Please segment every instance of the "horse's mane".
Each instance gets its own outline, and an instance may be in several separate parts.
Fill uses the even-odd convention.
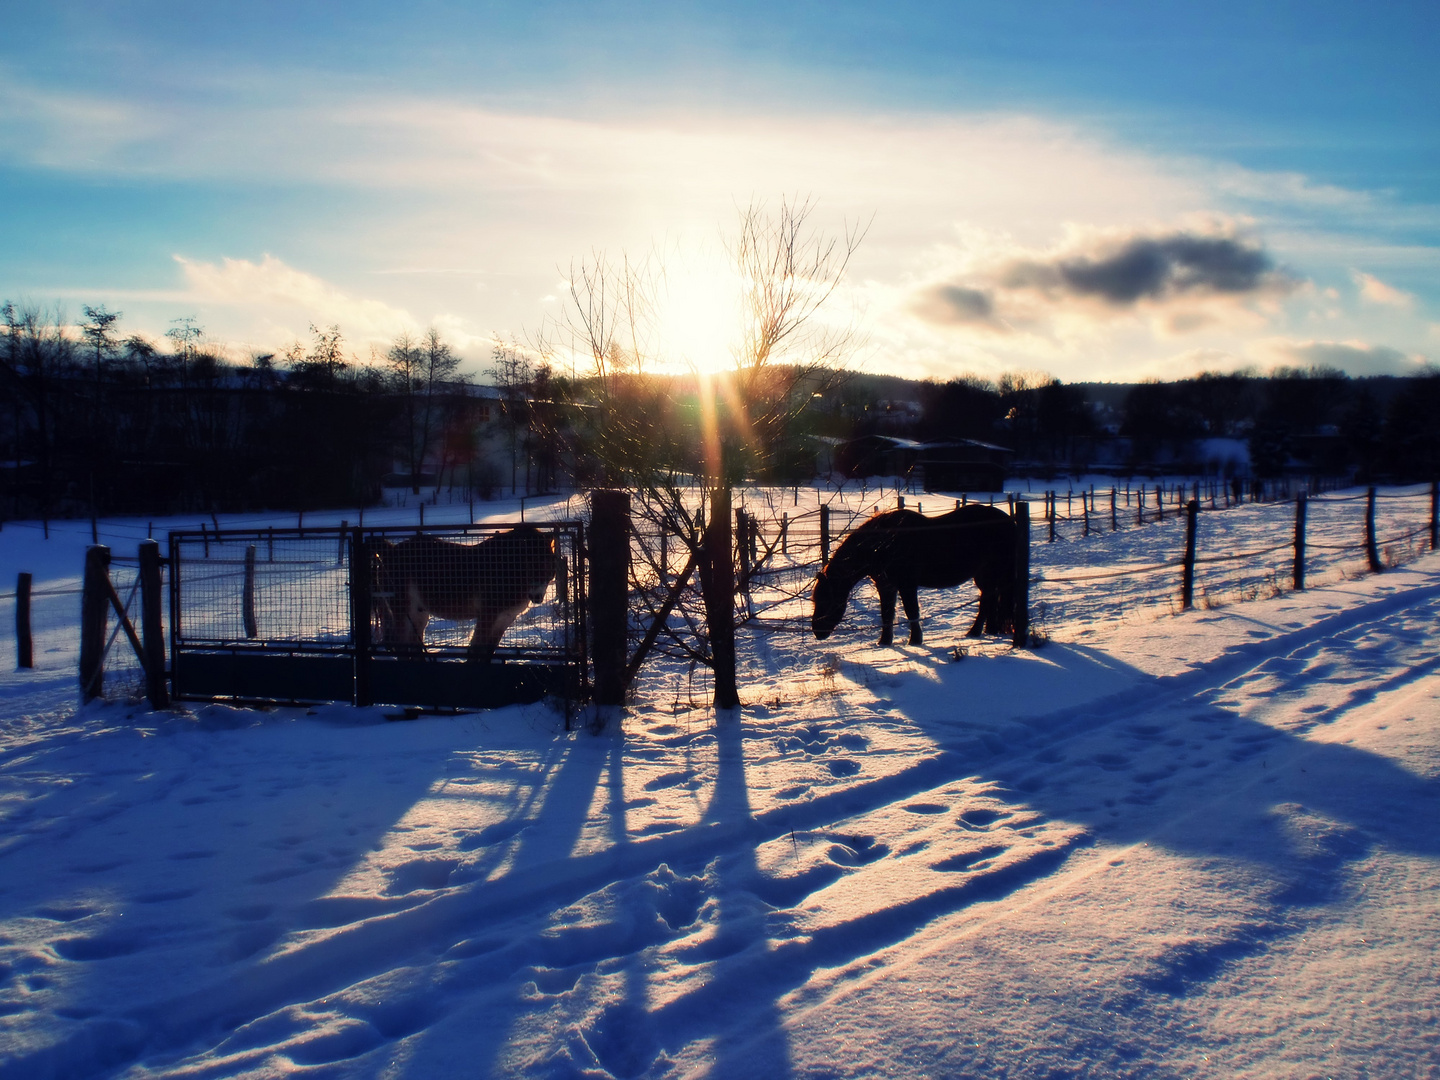
[[[875,558],[883,555],[896,541],[897,535],[908,528],[923,527],[929,519],[908,508],[879,512],[849,533],[839,545],[821,571],[837,585],[853,584],[868,573],[863,567]]]

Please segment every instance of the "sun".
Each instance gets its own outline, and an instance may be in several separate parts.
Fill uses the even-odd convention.
[[[734,273],[717,266],[685,267],[667,277],[658,300],[661,355],[668,366],[678,369],[692,369],[702,374],[715,374],[735,367],[734,350],[739,341],[741,328],[738,280]]]

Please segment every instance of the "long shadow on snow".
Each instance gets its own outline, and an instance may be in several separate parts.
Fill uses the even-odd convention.
[[[1043,655],[1065,678],[1121,679],[1129,688],[1077,707],[1002,723],[979,723],[967,734],[959,712],[973,710],[977,698],[970,685],[976,663],[1020,664],[1020,657],[947,664],[939,655],[923,674],[905,671],[889,678],[919,716],[941,718],[932,731],[953,773],[996,780],[1002,792],[1049,817],[1081,824],[1097,839],[1117,844],[1149,842],[1206,865],[1241,862],[1257,873],[1273,907],[1271,917],[1208,946],[1181,945],[1142,981],[1152,989],[1178,995],[1215,974],[1228,959],[1263,951],[1268,941],[1297,928],[1296,910],[1333,901],[1345,892],[1347,866],[1376,846],[1425,858],[1440,859],[1440,842],[1432,823],[1440,817],[1440,782],[1416,775],[1385,756],[1347,745],[1301,737],[1390,691],[1401,689],[1440,667],[1440,659],[1396,671],[1387,679],[1348,689],[1338,684],[1324,711],[1312,708],[1304,728],[1292,733],[1248,718],[1227,703],[1237,690],[1230,681],[1261,665],[1243,650],[1179,677],[1150,677],[1096,650],[1051,644]],[[1314,683],[1304,656],[1266,694],[1282,694]],[[1272,681],[1287,657],[1271,651],[1265,674]],[[1287,637],[1323,643],[1321,630],[1308,628]]]
[[[352,743],[368,741],[367,731],[277,714],[254,723],[253,714],[207,707],[194,719],[153,716],[160,737],[140,738],[119,724],[81,744],[37,749],[23,764],[25,773],[61,776],[66,781],[38,801],[57,824],[0,856],[0,917],[55,920],[52,948],[59,958],[33,1014],[40,1027],[23,1052],[0,1060],[0,1076],[88,1075],[155,1051],[221,1038],[232,1028],[333,987],[337,976],[363,977],[370,969],[366,956],[340,953],[325,973],[290,968],[278,979],[270,957],[292,931],[343,925],[416,903],[404,894],[356,899],[328,896],[444,774],[448,754],[435,753],[434,769],[383,768]],[[333,734],[335,750],[289,759],[283,728],[289,723],[313,724]],[[186,990],[156,976],[154,956],[189,948],[201,970]],[[197,947],[193,928],[197,922],[220,929]],[[113,750],[97,755],[93,738],[113,740]],[[24,1016],[11,1016],[10,1023],[24,1028]]]

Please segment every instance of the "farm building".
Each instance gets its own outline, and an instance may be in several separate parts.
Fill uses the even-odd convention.
[[[927,490],[963,491],[1000,491],[1014,451],[998,445],[967,439],[925,442],[893,436],[870,434],[843,441],[836,445],[834,452],[835,469],[847,477],[880,476],[909,476],[922,483]]]

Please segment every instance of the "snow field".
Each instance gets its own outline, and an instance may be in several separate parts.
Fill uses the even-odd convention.
[[[635,704],[601,736],[563,733],[563,717],[543,705],[397,724],[345,706],[255,711],[208,704],[159,715],[121,704],[75,707],[73,647],[57,642],[35,673],[0,673],[0,1076],[510,1076],[1401,1077],[1438,1075],[1435,908],[1440,898],[1440,690],[1433,644],[1440,626],[1440,559],[1428,555],[1410,566],[1300,594],[1164,617],[1119,601],[1046,626],[1052,640],[1036,651],[963,641],[971,594],[922,593],[926,645],[878,649],[873,599],[863,597],[827,643],[767,627],[741,631],[745,708],[734,718],[691,707],[687,665],[664,655],[643,673]],[[1161,547],[1183,533],[1168,524],[1128,531]],[[1097,537],[1050,546],[1100,554]]]

